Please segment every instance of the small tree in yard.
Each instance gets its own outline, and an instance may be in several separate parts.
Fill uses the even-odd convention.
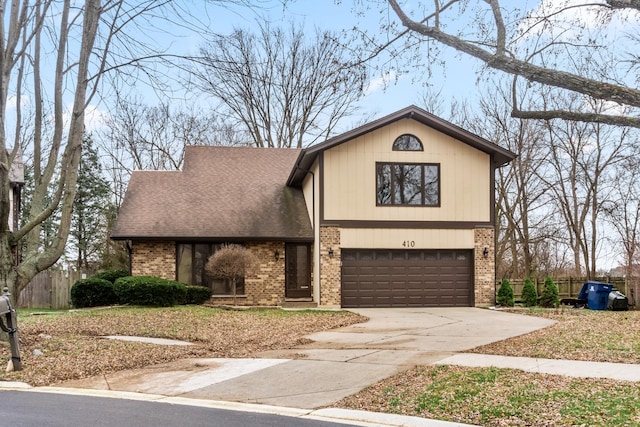
[[[497,303],[503,306],[514,307],[514,297],[513,290],[510,283],[507,279],[503,279],[497,295]]]
[[[538,296],[536,287],[530,278],[525,279],[522,294],[522,302],[525,307],[533,307],[537,305]]]
[[[232,286],[233,303],[236,305],[236,284],[239,279],[257,273],[259,266],[259,260],[251,251],[244,247],[236,244],[230,244],[218,250],[210,257],[205,266],[205,270],[207,274],[214,278],[231,280]]]
[[[557,286],[552,279],[548,276],[545,280],[540,300],[540,305],[543,307],[558,307],[559,305],[558,290]]]

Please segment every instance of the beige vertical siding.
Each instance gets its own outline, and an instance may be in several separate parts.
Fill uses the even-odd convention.
[[[316,220],[314,213],[314,208],[317,208],[319,200],[319,184],[318,161],[316,160],[310,169],[311,173],[307,173],[303,181],[302,189],[308,213],[311,220],[312,226],[315,226]]]
[[[474,229],[382,229],[370,229],[366,228],[358,229],[342,228],[340,238],[340,248],[349,248],[396,249],[474,249]]]
[[[490,222],[490,174],[491,170],[490,156],[466,144],[410,119],[404,119],[325,151],[324,156],[324,217],[328,220],[381,220],[416,221],[463,221]],[[439,163],[441,176],[440,207],[404,207],[376,206],[376,162],[431,163]],[[424,146],[424,152],[410,152],[392,151],[392,144],[397,137],[406,133],[416,135]]]
[[[313,174],[307,174],[303,182],[303,191],[308,212],[309,212],[314,233],[314,239],[312,251],[312,282],[313,298],[316,302],[320,301],[320,242],[319,227],[316,225],[319,224],[320,188],[320,177],[318,160],[316,160],[310,169]]]

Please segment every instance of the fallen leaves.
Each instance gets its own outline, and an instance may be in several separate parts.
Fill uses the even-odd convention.
[[[339,402],[335,406],[352,409],[399,414],[486,426],[509,426],[640,425],[640,387],[636,383],[607,380],[598,380],[536,374],[516,370],[489,368],[467,368],[452,366],[428,366],[414,368],[387,379]]]
[[[294,311],[266,310],[231,311],[202,307],[182,307],[169,308],[124,308],[70,312],[59,312],[51,315],[35,316],[18,316],[23,371],[0,374],[0,380],[23,381],[35,386],[56,384],[63,381],[88,377],[126,369],[130,369],[192,357],[250,357],[260,351],[291,348],[305,340],[304,336],[311,333],[361,322],[367,319],[351,312]],[[174,339],[192,342],[193,346],[170,346],[102,339],[107,335],[124,335]],[[3,354],[10,355],[7,344]]]
[[[483,346],[470,350],[475,353],[558,359],[639,364],[640,360],[640,311],[598,311],[582,309],[562,308],[555,310],[537,310],[518,311],[518,313],[539,316],[559,321],[555,325],[532,333]]]
[[[516,370],[488,368],[468,368],[452,366],[425,366],[412,369],[378,383],[337,403],[337,407],[400,414],[487,426],[594,426],[627,425],[640,426],[640,384],[602,379],[597,380],[528,373]],[[621,312],[562,309],[554,310],[517,310],[518,314],[536,315],[559,321],[554,326],[528,334],[473,349],[469,352],[513,356],[627,363],[640,363],[640,311]]]

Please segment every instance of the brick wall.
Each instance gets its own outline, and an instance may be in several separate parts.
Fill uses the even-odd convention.
[[[258,258],[260,262],[260,268],[258,274],[245,278],[245,293],[241,296],[237,296],[236,301],[237,305],[256,306],[273,306],[281,304],[285,296],[285,283],[284,266],[285,250],[283,242],[261,242],[257,243],[249,243],[245,246],[252,251]],[[132,250],[132,275],[148,275],[160,277],[172,280],[176,279],[175,242],[134,242]],[[233,304],[233,297],[214,297],[209,302],[216,305],[222,305]],[[276,249],[280,256],[278,261],[275,260],[275,253]]]
[[[495,304],[495,251],[494,228],[476,228],[474,231],[474,251],[475,257],[474,261],[475,293],[475,306],[487,306]],[[483,253],[484,248],[488,248],[488,256],[485,258]]]
[[[327,306],[341,306],[341,266],[340,231],[340,227],[320,227],[319,233],[320,237],[320,305]],[[328,255],[331,248],[333,251],[333,256]]]
[[[253,252],[259,260],[260,266],[258,273],[254,275],[245,277],[245,293],[236,297],[235,304],[239,306],[278,306],[284,300],[285,290],[284,261],[284,243],[280,242],[253,242],[245,244],[245,247]],[[211,298],[207,303],[215,305],[233,305],[234,301],[232,296],[226,297],[215,296]],[[275,261],[275,251],[279,251],[279,260]]]
[[[245,289],[246,297],[245,304],[255,306],[272,306],[279,305],[284,301],[285,295],[285,276],[284,272],[285,266],[285,248],[283,242],[259,242],[257,243],[249,243],[245,246],[254,253],[260,261],[260,269],[257,275],[245,278]],[[279,260],[275,261],[275,253],[277,250],[279,254]]]
[[[174,242],[134,242],[132,245],[132,275],[147,275],[159,277],[171,280],[175,280],[176,276],[176,261],[175,259],[176,251]]]

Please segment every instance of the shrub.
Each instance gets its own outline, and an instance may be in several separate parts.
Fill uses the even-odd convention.
[[[76,281],[71,289],[71,301],[74,307],[80,308],[87,307],[91,307],[107,305],[111,305],[117,303],[118,299],[114,290],[114,285],[110,281],[98,278],[88,278]]]
[[[527,278],[524,282],[522,293],[522,300],[523,306],[528,307],[533,307],[537,305],[538,301],[538,297],[537,290],[535,285],[531,279]]]
[[[543,307],[552,307],[554,308],[559,306],[558,290],[557,286],[552,279],[548,276],[545,280],[543,288],[540,299],[540,305]]]
[[[112,269],[108,270],[105,270],[96,274],[91,277],[93,278],[97,278],[109,281],[109,282],[113,283],[119,278],[129,276],[129,272],[127,270],[117,269]]]
[[[231,280],[234,306],[236,304],[236,285],[237,281],[246,276],[256,274],[260,267],[260,262],[256,255],[250,250],[241,245],[233,244],[229,244],[218,250],[210,257],[205,266],[205,270],[208,275],[214,278],[226,279]]]
[[[514,306],[514,297],[513,290],[510,283],[507,279],[503,279],[497,295],[497,304],[510,307]]]
[[[185,303],[187,294],[186,285],[175,281],[149,276],[130,276],[117,279],[114,284],[114,290],[121,303],[127,303],[135,305],[154,306],[159,306],[166,307]]]
[[[200,286],[186,286],[187,293],[186,294],[186,304],[202,304],[211,298],[212,292],[208,287]]]

